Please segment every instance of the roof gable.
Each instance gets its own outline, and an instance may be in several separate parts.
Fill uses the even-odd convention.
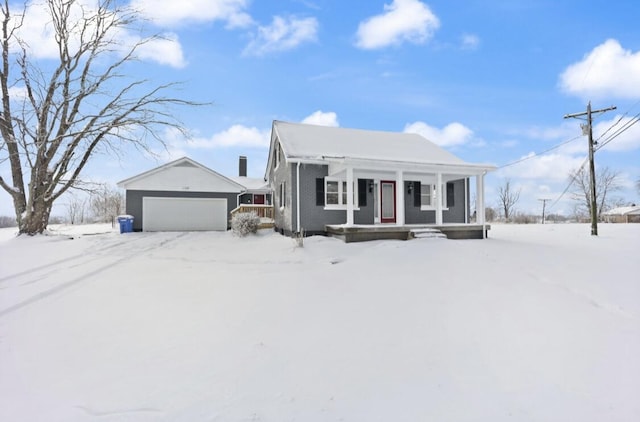
[[[130,190],[184,191],[211,192],[221,192],[238,193],[244,190],[243,186],[197,162],[187,157],[184,157],[119,182],[118,186]]]

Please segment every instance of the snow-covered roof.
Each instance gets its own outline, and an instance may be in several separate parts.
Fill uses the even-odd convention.
[[[624,207],[620,207],[612,209],[604,213],[604,215],[616,216],[633,215],[640,215],[640,206],[626,206]]]
[[[253,178],[241,176],[235,177],[230,177],[230,179],[239,184],[243,186],[248,190],[269,190],[269,187],[265,180],[261,178]]]
[[[350,159],[433,165],[466,166],[481,167],[487,170],[493,170],[494,166],[472,164],[466,162],[418,134],[367,130],[333,127],[274,121],[273,126],[273,131],[280,141],[285,158],[290,161],[305,160]]]

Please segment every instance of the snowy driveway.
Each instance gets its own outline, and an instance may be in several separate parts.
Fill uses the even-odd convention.
[[[3,253],[3,264],[0,270],[0,317],[83,282],[90,282],[92,278],[112,269],[120,263],[140,257],[184,236],[189,233],[147,233],[143,234],[119,236],[115,235],[97,234],[98,238],[70,236],[42,237],[34,239],[17,239],[13,241],[13,248]],[[75,242],[81,245],[68,245]]]

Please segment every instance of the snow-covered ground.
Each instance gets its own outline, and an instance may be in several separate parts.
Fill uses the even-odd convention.
[[[591,237],[587,225],[494,225],[488,240],[425,239],[347,244],[323,237],[306,238],[303,248],[296,248],[292,240],[267,231],[241,240],[230,233],[118,233],[109,226],[55,227],[50,236],[12,238],[13,230],[0,230],[0,421],[607,421],[639,421],[640,413],[640,224],[601,225],[599,237]]]

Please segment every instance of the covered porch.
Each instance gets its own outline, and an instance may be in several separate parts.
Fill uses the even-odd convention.
[[[344,210],[344,224],[329,223],[325,225],[325,232],[329,235],[343,238],[346,242],[379,239],[410,239],[420,230],[437,230],[450,239],[481,239],[486,237],[488,228],[485,218],[484,176],[493,167],[466,163],[446,164],[425,164],[384,162],[378,160],[374,162],[362,159],[324,158],[330,162],[324,186],[324,210]],[[470,200],[473,188],[475,201]]]

